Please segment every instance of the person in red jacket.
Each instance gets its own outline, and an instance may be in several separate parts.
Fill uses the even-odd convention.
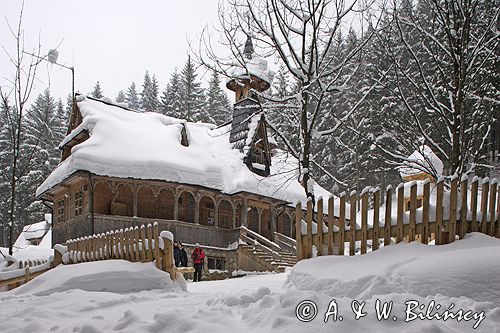
[[[198,243],[195,243],[195,248],[191,255],[192,261],[193,259],[193,265],[195,270],[193,282],[200,282],[201,280],[201,273],[203,268],[203,264],[205,255],[203,250],[200,247]]]

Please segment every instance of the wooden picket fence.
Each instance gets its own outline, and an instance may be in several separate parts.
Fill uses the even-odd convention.
[[[480,232],[500,239],[500,191],[496,179],[491,182],[486,177],[479,186],[479,179],[475,176],[470,185],[466,176],[460,180],[456,176],[451,179],[448,192],[444,190],[445,186],[444,180],[440,179],[435,186],[435,216],[430,214],[430,182],[424,182],[421,200],[421,208],[417,208],[417,183],[413,182],[410,188],[409,211],[405,213],[405,200],[403,183],[397,188],[395,198],[391,186],[387,190],[385,200],[385,218],[380,220],[381,204],[380,190],[376,189],[371,192],[367,188],[361,193],[359,204],[357,192],[353,191],[348,197],[345,193],[340,196],[339,212],[334,211],[334,197],[328,199],[328,212],[323,212],[323,198],[318,199],[316,213],[310,200],[306,203],[305,218],[300,202],[296,206],[296,236],[298,260],[313,257],[313,245],[315,246],[317,255],[356,255],[356,241],[360,242],[360,254],[366,254],[371,239],[371,251],[377,250],[382,239],[385,247],[394,239],[397,244],[404,240],[409,242],[417,240],[425,244],[433,239],[436,245],[447,244],[455,241],[457,234],[461,240],[467,232]],[[324,228],[318,227],[317,232],[313,233],[313,222],[323,221],[328,229],[325,233]],[[368,227],[369,197],[372,201],[372,226]],[[392,205],[394,199],[397,203],[396,224],[392,218]],[[442,206],[445,193],[450,196],[449,206]],[[360,227],[354,228],[357,224],[358,206],[360,211]],[[449,218],[444,220],[444,209],[449,209]],[[305,219],[306,233],[302,233],[302,224]],[[349,214],[346,214],[346,203],[350,203]],[[480,205],[478,201],[478,193],[481,185]],[[349,251],[344,251],[347,242],[349,246]],[[462,203],[458,208],[457,201]]]
[[[50,263],[45,259],[35,259],[31,260],[20,261],[18,264],[18,270],[0,272],[0,288],[6,286],[7,286],[8,291],[28,282],[35,277],[51,269]],[[3,280],[3,275],[9,275],[9,277]]]
[[[172,280],[175,280],[176,272],[181,270],[176,268],[173,262],[173,245],[171,239],[164,237],[160,238],[158,224],[154,222],[154,226],[150,224],[112,231],[104,233],[68,240],[66,244],[69,257],[65,264],[71,264],[103,260],[118,259],[122,259],[133,262],[155,262],[157,268],[170,273]],[[62,253],[55,249],[55,266],[63,262]],[[163,241],[163,247],[159,245]]]

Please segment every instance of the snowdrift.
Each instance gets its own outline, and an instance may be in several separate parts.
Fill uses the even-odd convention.
[[[90,292],[107,292],[123,294],[148,290],[159,289],[171,292],[181,292],[181,287],[176,283],[171,280],[169,274],[157,269],[153,263],[133,263],[122,260],[111,260],[105,261],[68,265],[60,265],[18,288],[8,292],[15,295],[31,294],[29,295],[45,296],[60,292],[77,289]]]
[[[406,293],[424,297],[436,295],[442,295],[450,297],[459,297],[464,296],[477,301],[500,301],[500,262],[500,240],[478,233],[466,234],[464,239],[448,245],[438,246],[430,246],[415,242],[408,244],[402,243],[385,247],[377,251],[360,256],[324,256],[302,261],[295,266],[288,277],[288,282],[298,289],[315,291],[332,296],[362,299],[368,299],[374,296],[392,293]]]

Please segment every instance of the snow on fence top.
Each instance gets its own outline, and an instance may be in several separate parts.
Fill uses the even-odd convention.
[[[156,113],[140,113],[87,97],[78,97],[77,104],[82,116],[82,123],[69,134],[62,144],[66,143],[78,132],[87,131],[90,137],[85,141],[73,147],[71,155],[57,167],[37,190],[36,195],[40,195],[63,181],[77,171],[87,171],[97,175],[128,178],[162,180],[187,184],[200,185],[230,194],[244,191],[291,202],[300,201],[305,202],[305,193],[298,179],[297,169],[298,161],[287,153],[277,149],[273,152],[270,177],[263,177],[252,173],[243,162],[244,155],[238,150],[232,148],[229,140],[230,126],[215,129],[214,125],[203,123],[193,123]],[[189,146],[181,145],[181,133],[184,126],[189,130]],[[316,196],[327,196],[331,194],[314,182],[314,189]]]

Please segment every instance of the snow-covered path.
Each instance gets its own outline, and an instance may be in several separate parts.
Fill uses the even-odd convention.
[[[151,264],[130,263],[116,260],[61,266],[10,292],[0,293],[0,333],[61,332],[97,333],[102,332],[271,332],[438,332],[500,332],[500,240],[478,234],[473,234],[460,241],[446,246],[434,247],[414,243],[391,246],[360,257],[323,257],[302,261],[287,273],[256,275],[219,281],[187,283],[187,293]],[[455,313],[460,309],[470,312],[469,320],[416,319],[405,323],[405,310],[407,301],[415,301],[425,308],[434,303],[441,306],[440,313],[449,308]],[[316,316],[309,322],[299,321],[296,316],[297,305],[306,300],[314,302],[317,308]],[[377,320],[375,308],[377,300],[393,303],[393,309],[387,320]],[[356,320],[351,307],[354,300],[364,304],[365,316]],[[333,299],[338,307],[337,322],[331,316],[324,322],[325,314]],[[474,331],[473,326],[478,323],[478,328]]]

